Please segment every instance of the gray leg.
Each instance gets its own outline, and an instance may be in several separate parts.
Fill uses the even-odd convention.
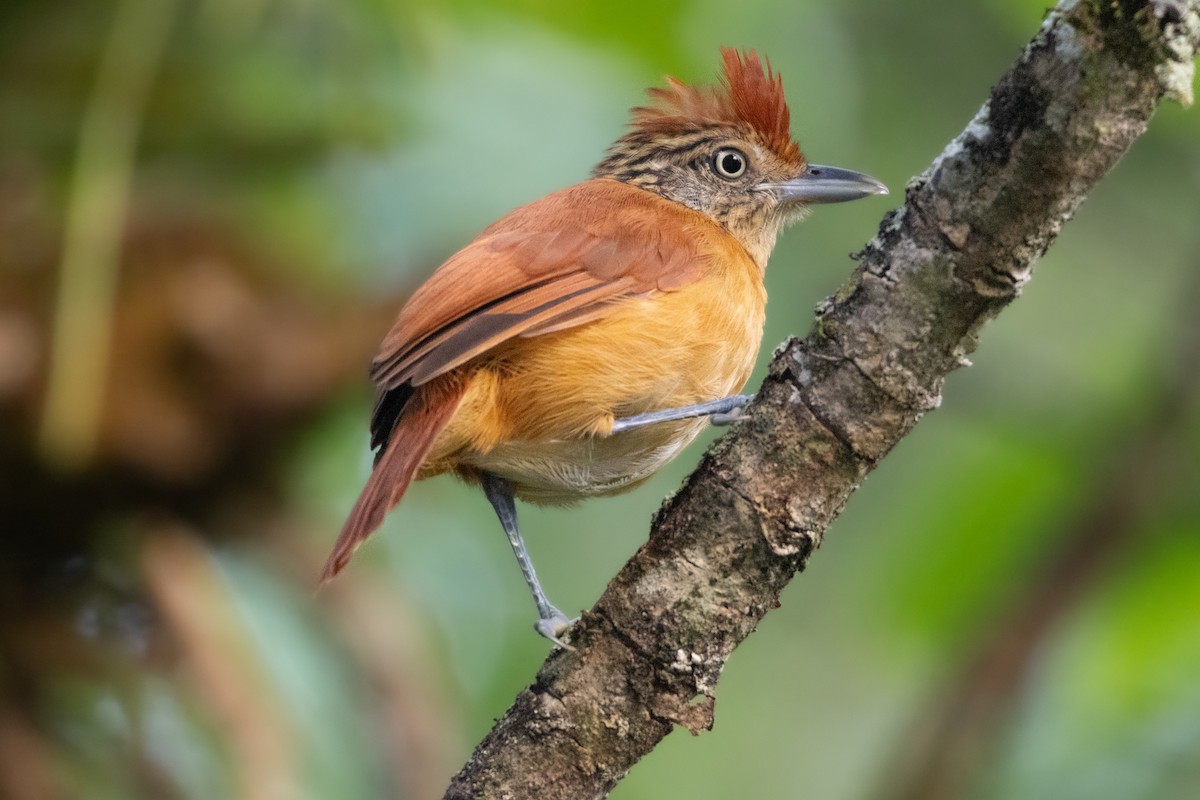
[[[534,626],[536,631],[556,644],[567,649],[573,649],[559,638],[573,622],[549,602],[541,586],[519,531],[512,487],[506,479],[484,471],[482,475],[482,486],[485,494],[495,510],[508,538],[523,575],[538,608],[539,620]]]
[[[655,411],[618,419],[614,423],[612,433],[618,433],[656,423],[708,416],[714,425],[724,425],[739,420],[742,416],[737,413],[753,399],[753,395],[735,395],[691,406]]]

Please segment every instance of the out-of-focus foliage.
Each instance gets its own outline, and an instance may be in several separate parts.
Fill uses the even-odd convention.
[[[961,129],[1040,22],[1045,2],[669,2],[172,0],[158,58],[144,60],[145,98],[124,117],[134,157],[129,169],[80,170],[103,64],[140,64],[114,44],[114,26],[169,0],[111,0],[75,4],[9,3],[0,10],[0,516],[0,796],[19,798],[357,798],[434,796],[542,660],[547,646],[529,630],[534,610],[484,498],[444,478],[418,485],[341,578],[314,595],[311,580],[370,467],[365,430],[370,401],[364,364],[408,290],[478,229],[511,207],[584,177],[649,87],[667,73],[698,82],[713,78],[719,44],[758,48],[784,77],[799,141],[814,160],[870,171],[899,191]],[[1200,796],[1200,378],[1195,309],[1200,303],[1200,114],[1169,106],[1063,233],[1020,300],[983,334],[977,364],[949,379],[943,404],[869,478],[778,610],[733,658],[720,686],[716,730],[700,737],[670,736],[612,796],[1185,798]],[[37,450],[69,210],[90,192],[127,206],[115,238],[112,305],[96,309],[112,338],[94,452],[72,472]],[[563,510],[520,509],[529,542],[550,594],[565,609],[586,608],[645,535],[650,514],[700,456],[698,445],[637,493]],[[821,209],[782,239],[767,276],[771,298],[765,348],[809,326],[812,305],[836,289],[888,205],[882,200]],[[941,748],[935,732],[948,723],[975,751]]]

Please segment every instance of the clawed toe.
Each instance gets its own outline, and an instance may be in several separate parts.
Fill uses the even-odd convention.
[[[710,424],[717,426],[725,426],[748,419],[751,415],[746,411],[746,407],[753,399],[753,395],[737,395],[726,399],[732,401],[728,410],[715,412],[709,416]]]
[[[748,419],[751,415],[746,411],[744,407],[739,407],[727,412],[716,413],[709,416],[711,425],[720,427],[736,423]]]
[[[574,647],[562,639],[562,635],[569,632],[578,619],[569,619],[560,612],[555,611],[551,616],[541,618],[534,624],[534,628],[539,634],[553,642],[557,646],[567,650],[574,651]]]

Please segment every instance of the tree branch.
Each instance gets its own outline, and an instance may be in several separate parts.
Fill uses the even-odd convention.
[[[861,480],[928,411],[937,408],[945,375],[966,362],[981,327],[1017,296],[1036,262],[1089,191],[1145,129],[1154,109],[1166,97],[1190,104],[1193,61],[1200,39],[1200,0],[1062,0],[970,124],[907,189],[905,206],[887,216],[847,285],[820,309],[813,333],[780,346],[748,419],[715,444],[683,487],[656,516],[649,538],[572,631],[575,652],[555,651],[452,782],[446,798],[590,798],[603,796],[677,724],[696,733],[712,726],[714,688],[726,659],[778,599]]]

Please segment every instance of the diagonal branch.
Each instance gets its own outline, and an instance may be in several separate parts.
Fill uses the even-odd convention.
[[[983,325],[1017,297],[1036,262],[1086,195],[1142,132],[1163,98],[1190,104],[1193,61],[1200,42],[1200,0],[1062,0],[965,130],[907,190],[905,205],[887,217],[845,287],[821,308],[812,334],[779,347],[748,420],[716,443],[687,482],[656,516],[649,540],[623,568],[571,635],[577,651],[551,653],[532,686],[521,693],[451,783],[447,798],[589,798],[603,796],[677,724],[696,733],[711,726],[716,681],[729,654],[754,628],[819,543],[827,527],[868,472],[939,401],[945,375],[965,362]]]

